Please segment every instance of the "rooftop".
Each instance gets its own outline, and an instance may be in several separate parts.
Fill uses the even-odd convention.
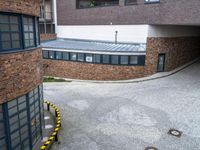
[[[93,41],[82,40],[64,39],[56,39],[58,40],[44,42],[41,44],[43,48],[60,49],[73,50],[90,51],[109,52],[139,52],[137,53],[143,52],[143,54],[146,50],[146,44],[144,43],[120,43],[116,44],[112,42]]]

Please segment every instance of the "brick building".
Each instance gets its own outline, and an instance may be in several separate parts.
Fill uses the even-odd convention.
[[[41,141],[42,135],[43,113],[43,104],[42,81],[42,77],[43,73],[42,68],[42,51],[39,45],[38,20],[39,12],[39,0],[30,0],[32,1],[22,0],[11,1],[5,0],[1,0],[0,3],[0,150],[24,150],[35,149]]]
[[[200,56],[200,18],[199,14],[200,0],[194,0],[190,1],[186,0],[181,1],[167,0],[81,0],[59,0],[54,1],[55,21],[55,27],[58,39],[57,41],[47,42],[43,44],[44,72],[46,76],[51,76],[80,79],[101,80],[110,80],[129,79],[147,76],[158,72],[169,71],[178,67]]]

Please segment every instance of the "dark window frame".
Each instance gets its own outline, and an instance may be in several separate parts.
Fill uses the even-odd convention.
[[[3,49],[2,44],[2,40],[1,35],[2,37],[2,33],[6,33],[6,32],[10,34],[10,35],[16,31],[0,31],[0,53],[10,53],[15,52],[24,51],[34,48],[38,47],[40,44],[40,39],[39,34],[36,33],[37,30],[36,27],[39,22],[35,20],[39,20],[39,17],[37,17],[29,15],[24,15],[16,13],[5,12],[1,12],[0,10],[0,15],[4,15],[9,17],[9,18],[13,16],[17,16],[18,20],[19,36],[19,46],[20,44],[19,48],[11,48],[13,47],[9,48]],[[25,42],[24,27],[23,18],[25,17],[29,17],[33,18],[33,39],[34,43],[33,46],[27,47],[25,47]],[[10,43],[12,47],[12,40],[10,40]],[[0,24],[4,24],[2,23],[0,23]],[[10,25],[10,20],[9,23]],[[10,30],[10,26],[9,29]]]
[[[154,1],[148,0],[144,0],[144,3],[147,4],[155,4],[160,3],[161,0]]]

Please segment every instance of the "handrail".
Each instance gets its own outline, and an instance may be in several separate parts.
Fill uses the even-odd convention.
[[[49,150],[53,144],[53,143],[58,142],[58,136],[61,126],[61,117],[59,109],[54,105],[50,102],[46,100],[44,103],[47,104],[47,111],[50,111],[50,107],[54,109],[55,110],[56,122],[56,127],[55,127],[53,132],[49,138],[44,143],[40,148],[42,150]]]

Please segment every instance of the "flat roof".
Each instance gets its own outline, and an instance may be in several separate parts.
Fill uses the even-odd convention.
[[[93,41],[82,40],[64,39],[56,39],[58,40],[49,41],[41,43],[41,46],[46,49],[48,48],[53,49],[57,49],[76,50],[87,51],[102,52],[127,52],[142,53],[146,52],[146,44],[144,43],[120,43],[116,44],[112,42]]]

